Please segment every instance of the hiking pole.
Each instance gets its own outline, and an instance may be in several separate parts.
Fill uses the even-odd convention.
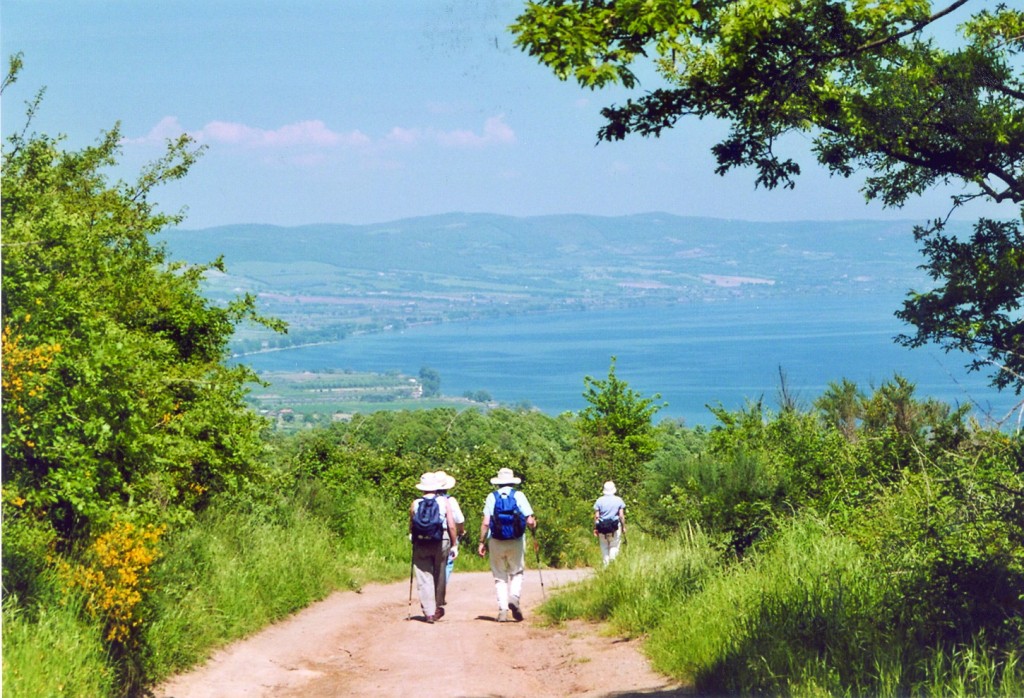
[[[412,597],[413,593],[414,560],[414,555],[412,551],[410,554],[410,571],[409,594],[409,598],[407,610],[407,620],[411,620]],[[412,547],[411,550],[415,550]]]
[[[539,545],[536,534],[536,530],[532,529],[535,551],[537,559],[539,579],[542,590],[542,599],[546,600],[546,596],[541,566],[541,561],[539,553]]]

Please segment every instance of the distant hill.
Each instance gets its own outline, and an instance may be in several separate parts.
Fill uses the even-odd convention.
[[[334,338],[355,330],[514,313],[691,302],[769,295],[824,294],[899,291],[926,285],[910,222],[859,221],[766,223],[676,216],[656,213],[617,217],[565,215],[520,218],[487,214],[452,213],[369,225],[311,225],[296,227],[236,225],[197,230],[175,229],[159,234],[173,259],[202,264],[223,255],[229,273],[209,275],[210,294],[216,298],[245,291],[258,294],[264,312],[290,321],[293,329],[289,342]]]

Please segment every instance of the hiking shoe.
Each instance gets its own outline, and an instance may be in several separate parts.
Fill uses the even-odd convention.
[[[444,608],[442,607],[437,607],[436,612],[434,615],[434,620],[439,620],[444,616],[445,612]]]
[[[425,616],[425,622],[429,624],[431,624],[435,623],[436,617],[433,615],[429,615]]]
[[[508,621],[507,610],[500,610],[496,619],[498,623],[503,623]]]
[[[521,611],[518,597],[511,597],[509,603],[509,609],[511,610],[513,617],[516,621],[523,621],[523,615]]]

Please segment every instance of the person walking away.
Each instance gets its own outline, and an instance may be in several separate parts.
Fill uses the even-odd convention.
[[[420,603],[427,623],[434,623],[444,615],[444,607],[440,604],[444,601],[446,580],[445,575],[446,554],[443,546],[445,537],[454,540],[456,536],[456,526],[453,515],[444,498],[437,495],[446,482],[435,473],[424,473],[416,487],[423,495],[412,502],[409,513],[409,528],[413,546],[412,559]]]
[[[449,475],[444,470],[434,473],[444,484],[438,495],[444,498],[447,506],[451,509],[456,526],[456,536],[454,542],[445,535],[443,547],[446,558],[445,578],[446,586],[450,578],[459,549],[458,545],[465,532],[465,518],[457,499],[448,492],[456,483],[455,478]],[[441,598],[440,605],[445,606],[445,599]]]
[[[616,558],[619,551],[621,542],[625,534],[625,501],[616,494],[617,489],[613,481],[608,481],[604,483],[602,494],[594,503],[594,534],[599,540],[602,556],[602,560],[605,567]]]
[[[489,553],[491,569],[495,584],[498,607],[497,622],[507,622],[510,609],[514,619],[519,622],[523,619],[521,597],[525,566],[525,529],[535,531],[537,524],[532,508],[525,494],[512,487],[521,483],[521,478],[516,477],[512,469],[502,467],[490,482],[498,488],[487,495],[484,506],[478,554],[482,557]]]

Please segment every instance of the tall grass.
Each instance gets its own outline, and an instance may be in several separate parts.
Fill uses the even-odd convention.
[[[409,548],[404,515],[371,492],[338,493],[315,483],[301,483],[271,496],[217,502],[189,525],[175,529],[165,540],[164,555],[153,568],[153,593],[145,600],[143,639],[137,655],[126,659],[142,668],[142,682],[153,684],[204,659],[213,649],[251,633],[339,589],[356,588],[367,582],[393,580],[408,574]],[[143,686],[126,686],[104,644],[101,622],[89,622],[74,598],[65,599],[56,581],[28,606],[9,596],[3,605],[3,689],[12,696],[79,696],[94,698],[144,692]]]
[[[227,507],[212,511],[174,540],[158,571],[157,590],[151,601],[152,620],[147,624],[146,643],[149,649],[147,675],[156,680],[202,660],[211,649],[248,634],[303,607],[337,589],[356,588],[365,582],[400,578],[406,571],[407,547],[400,517],[371,495],[359,495],[332,502],[332,496],[300,490],[272,513]],[[344,507],[337,518],[325,515],[331,507]]]
[[[886,642],[878,630],[872,611],[880,594],[868,562],[853,543],[832,535],[819,523],[803,520],[786,527],[768,550],[758,553],[710,581],[698,594],[675,605],[667,621],[651,634],[649,650],[656,665],[673,675],[691,677],[700,689],[722,692],[816,693],[841,691],[844,685],[860,689],[858,678],[866,673],[867,649]]]
[[[723,563],[720,550],[701,534],[689,534],[667,541],[643,539],[590,581],[550,600],[542,610],[554,620],[580,617],[607,620],[622,631],[646,635],[645,649],[656,668],[680,681],[692,683],[701,694],[724,695],[833,696],[979,695],[1002,696],[1024,695],[1021,652],[997,652],[980,637],[966,646],[927,648],[906,645],[906,634],[893,627],[893,583],[852,540],[832,532],[826,524],[807,517],[786,523],[768,546],[752,552],[743,562]]]
[[[916,695],[929,696],[933,695],[982,696],[1014,698],[1024,695],[1024,650],[1007,652],[1001,656],[995,656],[979,639],[952,651],[933,651],[921,664],[921,678],[915,681],[911,692]]]
[[[114,674],[100,640],[102,631],[101,624],[82,620],[80,600],[74,599],[62,604],[55,592],[51,602],[41,604],[33,618],[12,597],[5,598],[3,604],[3,658],[2,683],[4,695],[11,697],[60,696],[67,698],[92,698],[114,694]]]
[[[672,605],[698,591],[712,576],[720,566],[720,553],[700,530],[691,529],[668,541],[653,539],[637,532],[631,533],[628,543],[613,563],[585,582],[553,597],[544,605],[543,613],[555,621],[571,618],[605,619],[610,621],[620,630],[632,635],[641,635],[660,625]]]

